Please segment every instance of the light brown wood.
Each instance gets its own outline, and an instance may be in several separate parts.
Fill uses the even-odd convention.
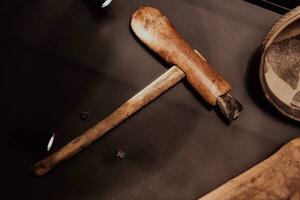
[[[300,200],[300,137],[290,142],[284,146],[276,153],[267,159],[235,178],[210,193],[199,199],[200,200]]]
[[[35,164],[33,168],[33,172],[37,175],[42,175],[46,173],[50,170],[56,165],[65,160],[71,157],[85,148],[116,126],[139,110],[153,100],[173,86],[186,75],[178,67],[174,66],[171,68],[157,79],[149,85],[126,102],[105,119],[101,121],[97,124],[86,131],[80,136],[73,140],[50,156],[39,162]]]
[[[151,49],[158,54],[164,59],[171,64],[180,67],[185,73],[189,82],[209,104],[216,105],[218,97],[228,92],[231,88],[229,84],[207,63],[203,56],[199,56],[183,38],[178,34],[169,21],[159,10],[149,7],[141,7],[132,15],[131,27],[140,40],[146,44]]]

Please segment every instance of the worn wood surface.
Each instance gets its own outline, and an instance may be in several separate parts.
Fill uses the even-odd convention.
[[[190,83],[210,105],[216,105],[218,97],[228,92],[231,88],[229,84],[211,67],[203,57],[194,52],[192,47],[178,34],[169,21],[159,10],[149,7],[141,7],[133,14],[131,24],[133,30],[140,40],[144,42],[147,46],[157,53],[168,62],[181,68],[186,74],[187,78]]]
[[[290,142],[284,146],[276,153],[267,159],[235,178],[208,194],[198,200],[250,200],[300,200],[300,137]]]
[[[57,151],[53,154],[37,163],[33,167],[33,172],[37,175],[42,175],[46,173],[50,170],[56,165],[65,160],[71,157],[85,148],[116,126],[139,110],[174,85],[186,75],[178,67],[174,66],[166,72],[153,82],[130,99],[121,106],[110,115],[106,118],[95,125],[86,131],[80,136],[76,138]]]

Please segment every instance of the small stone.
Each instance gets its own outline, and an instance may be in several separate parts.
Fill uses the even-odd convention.
[[[126,153],[123,151],[122,150],[118,150],[116,156],[121,159],[124,159],[126,157]]]
[[[86,121],[90,120],[89,119],[90,113],[86,112],[82,112],[80,115],[81,120]]]

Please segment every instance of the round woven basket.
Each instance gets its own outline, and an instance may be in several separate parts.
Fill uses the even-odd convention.
[[[262,43],[263,51],[260,64],[260,79],[264,94],[268,100],[270,102],[283,114],[295,120],[300,121],[300,5],[282,17],[274,24]]]

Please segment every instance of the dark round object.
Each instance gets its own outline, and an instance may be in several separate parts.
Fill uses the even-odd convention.
[[[82,112],[80,115],[80,119],[84,121],[88,121],[90,116],[90,113],[86,112]]]
[[[261,59],[260,72],[260,79],[263,90],[266,97],[281,113],[295,120],[300,121],[300,6],[299,6],[288,13],[278,20],[267,35],[263,43],[263,51]]]

